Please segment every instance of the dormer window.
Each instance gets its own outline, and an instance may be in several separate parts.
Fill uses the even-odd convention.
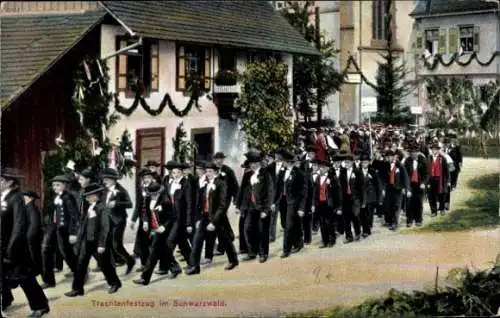
[[[132,95],[137,89],[142,93],[146,93],[158,91],[159,87],[159,41],[144,39],[142,45],[118,55],[117,62],[117,91],[122,91]],[[117,38],[117,51],[138,42],[134,40],[123,38]]]
[[[178,44],[176,53],[177,65],[177,72],[176,81],[177,91],[186,91],[188,88],[189,76],[197,76],[201,81],[203,90],[210,91],[211,76],[210,78],[211,70],[211,48],[192,45],[186,45]]]

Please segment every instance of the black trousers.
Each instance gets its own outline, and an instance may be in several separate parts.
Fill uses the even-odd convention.
[[[458,165],[456,165],[455,168],[456,169],[452,172],[450,172],[450,179],[451,187],[452,189],[456,188],[458,179],[460,173],[460,169]]]
[[[319,230],[320,226],[320,218],[319,214],[315,213],[313,213],[311,217],[311,222],[312,230],[313,232],[317,232]]]
[[[439,178],[437,177],[432,177],[430,180],[430,187],[428,193],[428,199],[432,214],[436,214],[438,210],[439,211],[444,211],[445,209],[445,198],[446,196],[445,189],[440,189],[442,190],[440,193],[439,188]],[[442,187],[444,188],[446,185]]]
[[[319,220],[319,226],[323,245],[336,244],[336,235],[334,223],[334,213],[333,209],[329,206],[327,202],[320,202],[316,207],[315,213],[314,213]]]
[[[72,272],[75,272],[76,268],[77,259],[72,246],[69,241],[69,234],[66,228],[57,228],[56,232],[57,238],[57,245],[60,252],[64,260]]]
[[[270,225],[270,241],[275,241],[276,239],[278,214],[278,210],[277,208],[272,211],[271,212],[270,218],[271,216]]]
[[[126,250],[123,243],[123,238],[127,222],[125,219],[116,224],[113,224],[111,228],[112,248],[113,255],[115,255],[115,260],[118,262],[133,262],[134,260],[133,258]],[[142,230],[141,228],[137,230]]]
[[[188,264],[189,266],[189,259],[191,252],[191,247],[188,242],[186,235],[186,228],[183,222],[177,221],[173,221],[168,224],[166,228],[167,236],[167,250],[169,253],[172,252],[172,257],[168,253],[165,259],[171,268],[176,267],[174,268],[180,267],[178,263],[173,255],[173,252],[178,245],[181,252],[181,254]]]
[[[153,233],[152,238],[149,257],[146,263],[145,268],[141,275],[144,280],[149,283],[154,270],[159,260],[163,259],[165,265],[162,265],[167,268],[159,267],[162,269],[167,269],[175,259],[173,255],[173,249],[167,245],[167,233],[166,231],[162,233]]]
[[[150,251],[151,239],[150,235],[150,231],[144,231],[142,227],[144,222],[140,221],[138,225],[134,247],[134,254],[135,254],[140,257],[141,265],[145,266],[149,257]]]
[[[42,257],[41,250],[42,242],[40,241],[40,237],[36,237],[34,238],[29,238],[28,241],[28,247],[31,258],[32,266],[34,270],[34,275],[36,276],[42,273]]]
[[[399,219],[401,207],[402,197],[402,190],[397,189],[391,186],[386,186],[386,194],[384,200],[385,219],[387,224],[396,227],[399,225]]]
[[[283,253],[290,253],[293,247],[299,247],[300,243],[303,239],[300,217],[298,215],[298,211],[296,206],[292,204],[287,204],[286,199],[282,198],[280,202],[280,215],[282,227],[284,228],[283,247]]]
[[[369,203],[363,208],[361,208],[360,215],[360,219],[362,231],[363,234],[371,235],[371,229],[373,225],[373,220],[374,212],[377,206],[377,203]]]
[[[45,232],[42,241],[41,249],[42,257],[42,269],[41,276],[44,283],[51,285],[55,285],[55,281],[54,268],[57,268],[57,265],[54,265],[54,261],[59,253],[57,242],[57,236],[55,230],[50,230]]]
[[[268,256],[269,252],[270,230],[269,232],[271,217],[269,212],[265,218],[260,218],[261,210],[246,210],[247,217],[245,218],[245,222],[244,231],[247,242],[248,249],[248,253],[250,256],[254,256],[258,254],[261,256]]]
[[[412,195],[408,200],[407,210],[406,208],[407,216],[407,224],[412,226],[413,222],[422,224],[423,220],[423,206],[424,190],[419,188],[421,187],[417,184],[413,184],[412,182],[411,187],[411,191]]]
[[[102,272],[109,286],[114,286],[121,287],[121,282],[117,275],[112,254],[112,244],[107,244],[104,253],[100,254],[97,253],[98,245],[97,247],[97,242],[91,241],[83,241],[79,243],[79,251],[76,272],[75,270],[72,286],[72,290],[79,291],[84,291],[85,278],[87,274],[90,260],[92,256],[98,261],[98,265]]]
[[[48,300],[43,290],[33,275],[28,275],[28,276],[19,281],[19,285],[22,289],[28,301],[31,311],[41,310],[49,308]],[[12,293],[10,286],[10,282],[2,274],[2,288],[1,295],[2,297],[1,302],[2,306],[12,303],[14,299]],[[1,268],[5,268],[4,264]]]
[[[62,271],[64,266],[64,261],[62,256],[58,249],[56,248],[53,256],[54,268],[59,270]]]
[[[348,196],[343,199],[343,206],[342,210],[344,223],[344,227],[345,235],[347,240],[352,240],[353,238],[352,228],[354,228],[354,233],[357,237],[361,234],[361,230],[359,217],[360,213],[360,203],[358,199],[349,198]]]
[[[248,215],[247,211],[241,211],[241,212],[238,224],[239,238],[239,249],[240,253],[248,253],[249,249],[248,250],[247,240],[245,232],[245,227],[246,219]]]
[[[302,218],[302,222],[303,238],[304,243],[309,244],[311,243],[312,239],[312,224],[313,214],[309,208],[308,210]]]

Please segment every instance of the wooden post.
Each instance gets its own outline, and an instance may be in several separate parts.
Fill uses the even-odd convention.
[[[315,37],[316,47],[319,52],[321,49],[321,41],[320,20],[320,15],[319,8],[317,5],[315,8],[315,30],[316,32]],[[322,119],[322,103],[319,97],[323,95],[322,94],[319,81],[318,80],[316,89],[317,99],[317,116],[318,128],[320,127]],[[321,71],[320,69],[319,62],[316,71],[318,76],[316,77],[318,78]]]

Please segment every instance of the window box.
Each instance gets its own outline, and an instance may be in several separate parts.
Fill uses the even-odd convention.
[[[220,70],[216,75],[214,81],[215,79],[215,84],[219,86],[232,86],[237,84],[237,74],[234,72],[230,70]]]

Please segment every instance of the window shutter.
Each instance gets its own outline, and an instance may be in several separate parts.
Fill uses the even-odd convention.
[[[204,68],[204,89],[208,91],[209,89],[210,91],[210,75],[211,71],[210,67],[211,65],[210,61],[211,57],[211,49],[209,48],[205,48]]]
[[[154,91],[158,91],[159,87],[159,47],[158,42],[155,42],[151,44],[151,49],[150,47],[151,53],[151,90]]]
[[[127,88],[127,55],[125,54],[120,54],[118,57],[118,89],[121,90],[126,90]],[[120,40],[119,45],[119,49],[125,48],[127,45],[127,41],[123,40]]]
[[[415,46],[418,54],[420,54],[423,50],[423,42],[424,38],[423,36],[423,32],[421,29],[417,29],[416,34],[416,42]]]
[[[178,64],[177,75],[178,73],[177,80],[177,86],[178,90],[185,90],[186,88],[186,66],[185,55],[185,51],[183,46],[179,46],[178,49]]]
[[[456,28],[449,28],[448,33],[448,52],[451,53],[455,53],[457,52],[458,42],[458,29]]]
[[[438,53],[441,54],[445,54],[446,52],[446,41],[447,29],[445,29],[441,28],[440,30],[439,28],[438,48]]]
[[[480,28],[477,26],[474,27],[473,42],[473,51],[477,53],[479,52],[480,48],[479,44],[480,40]]]

